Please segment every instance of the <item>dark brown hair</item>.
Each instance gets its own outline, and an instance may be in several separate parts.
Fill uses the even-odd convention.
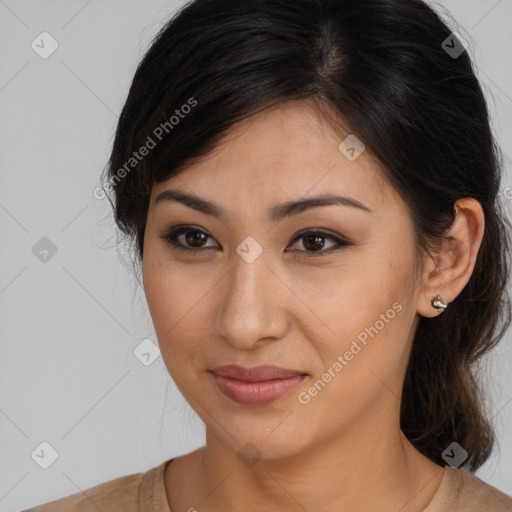
[[[510,299],[506,291],[510,262],[509,224],[499,204],[501,153],[492,135],[486,101],[466,50],[459,55],[449,51],[458,41],[438,14],[422,0],[194,0],[180,9],[157,35],[138,66],[118,123],[110,162],[103,177],[121,234],[135,243],[137,264],[142,262],[144,233],[152,184],[170,178],[213,149],[234,124],[270,106],[286,101],[312,100],[325,115],[323,105],[340,114],[354,133],[383,167],[385,176],[410,208],[419,252],[428,254],[442,238],[454,219],[454,202],[468,196],[480,201],[485,214],[485,232],[472,276],[464,289],[440,317],[420,319],[405,379],[401,407],[401,429],[413,444],[432,461],[445,466],[441,453],[455,440],[470,454],[464,465],[475,471],[488,457],[493,445],[493,431],[485,415],[479,386],[474,375],[475,363],[500,340],[511,321]]]

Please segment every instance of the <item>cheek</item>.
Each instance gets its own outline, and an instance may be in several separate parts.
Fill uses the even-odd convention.
[[[328,310],[324,309],[322,317],[334,332],[322,337],[312,330],[307,335],[310,343],[314,343],[318,358],[313,368],[313,376],[297,398],[300,404],[308,404],[310,417],[320,417],[335,430],[351,418],[360,418],[371,411],[384,410],[383,414],[392,414],[399,401],[401,383],[408,359],[408,337],[415,312],[407,307],[405,289],[398,286],[393,289],[373,290],[364,294],[364,287],[359,289],[354,283],[353,291],[330,295]],[[354,300],[358,295],[361,300]]]
[[[353,263],[336,272],[332,272],[322,285],[323,294],[310,292],[305,301],[322,321],[321,330],[310,329],[305,336],[314,341],[322,364],[317,369],[320,374],[330,368],[338,375],[343,374],[349,383],[349,389],[354,382],[360,384],[377,379],[370,370],[391,379],[391,373],[402,367],[404,352],[408,345],[412,323],[414,319],[413,298],[410,292],[413,278],[413,251],[404,243],[401,252],[392,250],[392,244],[375,244],[373,248],[366,250],[364,255],[353,259]],[[305,286],[304,291],[311,290],[313,286]],[[338,356],[344,361],[338,362]]]
[[[144,288],[149,308],[157,334],[163,334],[170,330],[180,319],[186,315],[188,303],[193,299],[193,292],[190,281],[185,275],[189,275],[172,261],[165,249],[161,248],[154,240],[146,241],[146,246],[144,254],[143,267]]]
[[[208,341],[207,326],[211,325],[211,320],[206,313],[204,306],[208,301],[207,293],[208,289],[200,278],[194,278],[189,273],[181,271],[169,263],[155,264],[148,259],[144,269],[144,286],[148,305],[164,362],[172,375],[179,375],[181,370],[190,365],[201,365],[200,357],[204,352],[201,345],[206,345]]]

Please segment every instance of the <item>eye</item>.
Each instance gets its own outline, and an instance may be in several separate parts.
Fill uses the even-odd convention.
[[[330,254],[336,250],[353,244],[336,236],[320,231],[314,231],[311,230],[299,233],[293,240],[292,245],[298,241],[302,241],[303,249],[292,248],[289,252],[298,252],[305,253],[309,256],[322,256]],[[218,245],[207,245],[204,243],[213,238],[204,231],[192,226],[175,226],[166,233],[159,236],[165,240],[175,248],[181,251],[185,251],[198,254],[208,249],[218,247]],[[325,250],[325,240],[330,241],[333,245]]]
[[[305,252],[309,256],[323,256],[328,255],[339,249],[353,244],[347,241],[333,235],[320,231],[309,231],[300,233],[294,238],[293,243],[297,241],[302,241],[301,244],[306,250],[299,249],[300,252]],[[325,246],[325,240],[328,240],[334,244],[324,251]],[[297,249],[292,248],[291,251],[296,251]]]
[[[211,237],[205,231],[189,226],[175,226],[168,232],[162,235],[161,238],[165,240],[175,248],[182,251],[194,252],[197,253],[215,246],[209,246],[203,245],[206,240]],[[179,239],[183,236],[182,240]]]

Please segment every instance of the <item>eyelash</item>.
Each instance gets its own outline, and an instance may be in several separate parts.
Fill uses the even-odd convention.
[[[340,249],[346,247],[353,245],[352,243],[322,231],[315,231],[312,230],[299,233],[290,243],[295,244],[299,239],[311,236],[315,236],[326,239],[335,243],[336,245],[326,250],[310,251],[296,249],[287,252],[307,253],[307,257],[316,257],[327,256]],[[159,237],[166,241],[174,248],[180,251],[191,253],[195,253],[195,255],[200,255],[206,251],[213,248],[212,246],[201,248],[190,248],[182,245],[176,239],[181,235],[190,232],[196,232],[201,233],[212,239],[213,238],[204,231],[190,226],[178,226],[171,229]]]

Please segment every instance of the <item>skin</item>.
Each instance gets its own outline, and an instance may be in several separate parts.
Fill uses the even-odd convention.
[[[431,298],[439,293],[447,302],[453,301],[470,278],[483,234],[484,218],[480,204],[471,198],[458,201],[456,219],[441,250],[417,267],[411,216],[404,202],[386,182],[377,161],[366,151],[351,162],[337,148],[349,132],[340,134],[306,102],[293,102],[268,109],[238,124],[215,150],[182,173],[153,186],[144,240],[143,277],[146,297],[166,367],[182,393],[206,425],[206,445],[169,463],[164,476],[168,500],[173,511],[282,510],[420,511],[428,504],[442,480],[443,468],[420,454],[405,437],[399,427],[400,393],[419,316],[434,317],[441,314],[431,307]],[[239,406],[219,391],[208,369],[227,363],[250,367],[266,363],[304,371],[309,376],[292,392],[265,406]],[[402,308],[308,404],[299,403],[298,394],[307,390],[346,352],[359,333],[374,324],[397,302]],[[265,212],[274,205],[333,192],[350,196],[368,207],[372,212],[340,205],[312,208],[278,222],[269,221]],[[221,219],[173,201],[153,202],[160,192],[175,189],[213,202],[227,211]],[[200,255],[178,251],[160,236],[179,223],[208,234],[197,242],[183,234],[178,240],[192,248],[210,247]],[[299,230],[325,231],[353,243],[324,256],[314,256],[336,245],[327,238],[316,252],[304,237],[294,240]],[[235,250],[250,235],[264,250],[251,264],[244,260]],[[249,468],[236,455],[249,441],[259,450],[256,463]]]

